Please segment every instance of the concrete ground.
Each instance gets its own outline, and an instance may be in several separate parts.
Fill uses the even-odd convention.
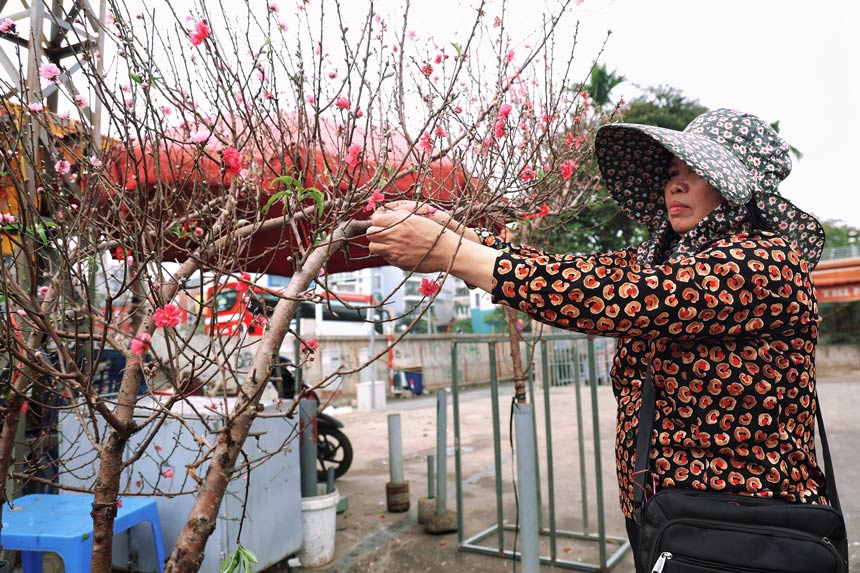
[[[354,446],[353,468],[336,483],[340,492],[348,498],[348,510],[338,515],[334,562],[316,571],[346,573],[410,573],[443,571],[485,573],[522,570],[510,560],[459,550],[457,534],[429,535],[417,521],[418,498],[427,495],[426,455],[434,453],[436,402],[434,395],[413,398],[389,399],[386,410],[338,413]],[[598,525],[590,390],[582,390],[583,428],[589,522],[584,528],[581,489],[575,392],[573,387],[551,388],[554,473],[557,528],[596,533]],[[860,393],[860,372],[822,378],[819,382],[819,394],[827,426],[848,531],[851,568],[860,567],[860,467],[855,461],[860,449],[860,427],[857,404]],[[463,472],[464,534],[466,539],[496,523],[496,498],[490,392],[486,387],[461,393],[461,441]],[[596,392],[599,426],[605,525],[607,535],[624,536],[624,522],[617,503],[617,487],[614,475],[614,401],[609,386],[600,386]],[[385,484],[389,481],[387,421],[388,414],[401,414],[405,478],[410,481],[411,507],[407,513],[387,513],[385,501]],[[516,516],[512,482],[513,472],[509,427],[512,387],[506,386],[500,390],[504,519],[513,522]],[[597,543],[562,538],[557,541],[557,558],[595,564],[600,562]],[[448,509],[456,509],[453,447],[448,449]],[[542,461],[543,524],[548,524],[546,466]],[[632,558],[628,552],[613,571],[633,573]],[[540,446],[545,460],[545,422],[542,414],[538,419]],[[506,548],[513,548],[513,532],[505,532]],[[495,535],[481,544],[497,548]],[[561,567],[544,565],[541,571],[561,571]],[[542,411],[541,390],[538,385],[537,410]],[[542,554],[549,554],[549,542],[544,538]],[[448,427],[453,428],[449,394]],[[449,444],[453,444],[453,431],[449,431]]]

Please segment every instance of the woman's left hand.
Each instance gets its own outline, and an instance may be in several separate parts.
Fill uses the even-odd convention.
[[[376,210],[371,218],[371,227],[367,230],[366,235],[369,241],[371,254],[383,256],[388,263],[404,270],[425,273],[445,271],[449,268],[456,253],[460,237],[449,231],[428,217],[415,214],[411,208],[399,208],[393,209],[383,206]]]

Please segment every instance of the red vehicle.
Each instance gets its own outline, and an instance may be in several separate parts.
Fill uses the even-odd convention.
[[[280,290],[237,282],[227,282],[207,290],[207,303],[204,308],[204,315],[210,333],[229,336],[243,333],[249,336],[261,336],[264,330],[265,320],[270,317],[275,306],[281,298]],[[373,308],[374,300],[370,295],[350,293],[324,293],[320,295],[327,300],[323,303],[303,302],[294,319],[302,321],[295,330],[304,338],[322,336],[369,336],[374,329],[377,334],[387,334],[387,323],[380,320],[388,312]]]

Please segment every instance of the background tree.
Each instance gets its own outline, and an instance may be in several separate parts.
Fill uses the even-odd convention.
[[[592,69],[590,79],[588,86],[588,93],[592,100],[593,104],[603,109],[609,108],[612,104],[610,96],[612,91],[626,80],[625,76],[616,73],[616,70],[608,71],[605,64],[597,64]]]

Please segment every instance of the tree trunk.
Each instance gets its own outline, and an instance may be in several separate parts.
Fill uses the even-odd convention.
[[[510,349],[515,385],[515,395],[517,403],[524,404],[526,401],[526,384],[524,371],[522,365],[522,360],[520,346],[520,334],[516,327],[517,315],[517,311],[512,308],[507,306],[502,306],[506,322],[508,327],[510,340]]]
[[[135,405],[142,375],[140,360],[127,362],[120,389],[115,413],[119,422],[126,427],[111,427],[105,436],[99,456],[99,466],[98,475],[94,487],[94,498],[91,514],[94,528],[91,567],[92,573],[112,573],[112,548],[114,523],[117,512],[117,501],[123,463],[123,453],[129,439],[133,433],[134,422],[133,418]]]
[[[280,346],[287,332],[289,323],[299,306],[298,299],[316,277],[331,253],[339,248],[343,240],[363,230],[361,224],[351,223],[340,227],[332,234],[331,241],[317,248],[308,258],[301,271],[294,275],[285,292],[285,298],[278,301],[266,332],[255,354],[252,369],[238,396],[229,424],[212,454],[212,460],[203,479],[193,506],[165,568],[165,573],[193,573],[198,571],[204,557],[205,546],[215,528],[219,509],[235,468],[236,461],[247,437],[257,412],[256,405],[259,400],[261,386],[266,383],[271,366],[272,356]]]

